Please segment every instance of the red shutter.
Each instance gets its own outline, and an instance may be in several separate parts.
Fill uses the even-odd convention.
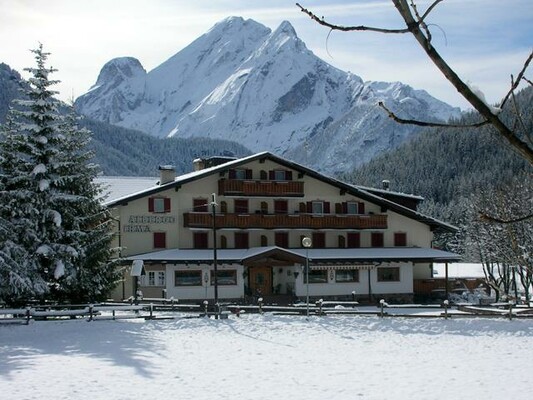
[[[286,171],[286,180],[288,181],[292,181],[293,177],[292,179],[292,171]]]
[[[325,248],[325,233],[323,232],[314,232],[312,235],[312,247],[315,248]]]
[[[401,247],[403,247],[407,245],[406,233],[394,233],[394,246]]]
[[[270,170],[268,173],[269,179],[271,181],[275,180],[275,172],[274,170]]]
[[[236,173],[234,169],[230,169],[229,172],[229,179],[235,179],[236,177]]]
[[[347,206],[347,202],[343,202],[342,205],[342,212],[343,214],[347,214],[348,212]]]
[[[324,202],[324,214],[329,214],[330,212],[330,203],[328,202]]]
[[[371,247],[383,247],[384,243],[384,238],[383,233],[379,232],[375,232],[371,234]]]
[[[361,214],[365,214],[365,204],[363,202],[359,202],[358,205],[358,213]]]
[[[307,202],[307,207],[306,205],[307,211],[306,209],[307,213],[312,213],[312,202]]]
[[[170,198],[165,198],[164,201],[164,212],[169,213],[167,212],[171,212],[171,202]]]
[[[251,180],[252,178],[252,170],[250,169],[246,169],[246,179]]]
[[[348,248],[359,248],[360,246],[360,234],[355,232],[356,233],[348,233],[347,236],[347,244]]]
[[[148,197],[148,212],[154,212],[154,199],[150,197],[149,199]]]
[[[166,233],[164,232],[154,232],[153,235],[153,247],[156,248],[166,248]]]

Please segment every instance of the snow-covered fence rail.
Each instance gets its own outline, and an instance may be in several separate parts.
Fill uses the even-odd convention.
[[[31,308],[25,308],[23,309],[0,309],[0,323],[23,323],[28,325],[31,317]]]

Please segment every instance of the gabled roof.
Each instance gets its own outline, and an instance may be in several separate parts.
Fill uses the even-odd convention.
[[[384,198],[360,187],[348,184],[331,177],[325,175],[311,169],[268,152],[261,152],[256,154],[235,160],[212,167],[189,173],[176,177],[174,181],[166,184],[152,187],[106,203],[108,207],[119,205],[147,196],[153,195],[172,188],[178,188],[182,185],[216,173],[224,172],[257,160],[267,159],[277,163],[285,167],[299,172],[331,185],[338,187],[340,191],[368,201],[407,217],[428,225],[433,229],[441,230],[451,232],[459,230],[454,226],[422,214],[416,211]]]

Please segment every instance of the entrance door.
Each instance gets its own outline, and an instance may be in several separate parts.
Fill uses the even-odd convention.
[[[250,287],[252,294],[260,296],[269,295],[272,293],[272,272],[271,267],[264,267],[250,267],[249,270]]]

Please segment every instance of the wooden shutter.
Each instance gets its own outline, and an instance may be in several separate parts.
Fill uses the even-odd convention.
[[[275,235],[275,245],[279,247],[286,248],[288,248],[288,233],[286,232],[276,232]]]
[[[248,248],[249,241],[248,240],[249,237],[247,232],[236,232],[234,237],[235,243],[235,248],[240,249]]]
[[[269,177],[270,182],[271,181],[275,180],[275,172],[274,170],[270,170],[268,173]]]
[[[335,214],[341,214],[343,210],[342,205],[341,203],[335,203]]]
[[[348,212],[347,202],[343,202],[342,205],[342,212],[343,214],[347,214]]]
[[[154,198],[150,197],[149,199],[148,197],[148,211],[150,212],[154,212]]]
[[[312,206],[312,202],[307,202],[306,211],[308,213],[312,213],[313,211]]]
[[[293,176],[292,171],[286,171],[285,177],[287,181],[292,181],[293,178],[291,177]]]
[[[330,202],[324,202],[323,204],[324,214],[329,214],[330,212]]]
[[[325,248],[325,233],[323,232],[314,232],[312,235],[312,247],[315,248]]]
[[[365,214],[365,203],[361,202],[359,202],[358,205],[358,213],[361,214]]]
[[[371,246],[374,247],[383,247],[384,243],[384,238],[383,233],[379,232],[373,232],[371,235]]]
[[[396,232],[398,233],[394,233],[394,246],[401,247],[403,247],[407,245],[406,233],[400,232]]]
[[[171,212],[171,199],[169,198],[165,198],[164,201],[164,212],[166,213]]]
[[[164,232],[154,232],[153,235],[153,247],[156,248],[166,248],[166,233]]]
[[[208,248],[208,234],[205,232],[197,232],[193,233],[193,247],[196,249],[204,249]]]
[[[306,203],[302,202],[300,202],[299,205],[299,213],[306,213]]]
[[[356,232],[352,232],[347,234],[347,247],[350,248],[360,248],[360,234]]]
[[[246,169],[245,175],[246,173],[246,178],[247,180],[251,180],[253,176],[253,173],[251,169]]]
[[[229,172],[229,179],[235,179],[236,177],[236,173],[234,169],[230,169]]]

